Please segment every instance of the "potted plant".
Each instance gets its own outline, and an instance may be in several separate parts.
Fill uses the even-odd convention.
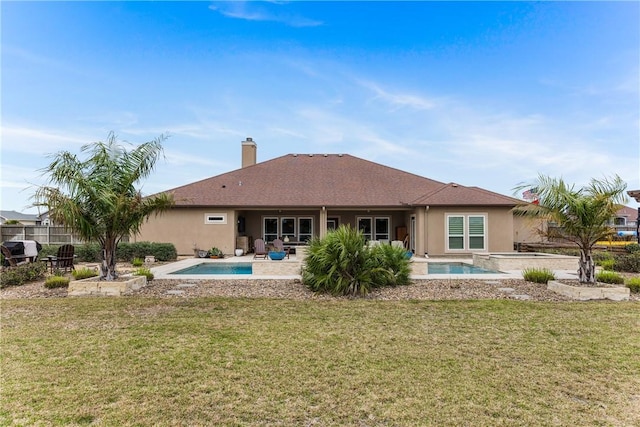
[[[214,246],[208,252],[210,258],[215,258],[213,259],[219,258],[223,258],[223,252],[218,248]]]
[[[283,260],[286,254],[283,250],[279,250],[279,249],[273,246],[269,247],[268,255],[271,260]]]

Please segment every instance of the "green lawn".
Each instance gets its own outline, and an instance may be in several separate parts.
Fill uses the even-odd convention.
[[[539,303],[511,301],[391,302],[357,300],[301,301],[259,299],[155,299],[125,298],[75,298],[1,301],[1,368],[0,425],[191,425],[350,426],[463,425],[478,426],[521,425],[616,425],[640,425],[640,305],[636,303]]]

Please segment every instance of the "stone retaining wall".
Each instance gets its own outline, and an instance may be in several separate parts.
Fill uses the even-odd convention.
[[[630,289],[626,287],[590,287],[572,286],[556,281],[549,281],[547,285],[547,289],[551,290],[561,295],[567,296],[577,300],[596,300],[607,299],[617,301],[629,300],[630,294]]]
[[[105,296],[120,296],[129,292],[134,291],[146,286],[147,281],[145,276],[133,276],[126,279],[128,280],[108,281],[100,281],[93,278],[78,280],[74,280],[69,283],[68,292],[68,296],[88,296],[92,295],[96,296],[100,295]]]

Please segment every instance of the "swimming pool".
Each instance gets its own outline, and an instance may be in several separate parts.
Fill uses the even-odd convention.
[[[174,275],[195,275],[200,274],[207,275],[216,274],[239,275],[251,275],[253,272],[251,263],[202,263],[183,269],[168,274]]]
[[[459,262],[443,262],[433,263],[429,262],[427,268],[427,273],[430,274],[503,274],[499,271],[490,270],[474,266],[475,265]]]

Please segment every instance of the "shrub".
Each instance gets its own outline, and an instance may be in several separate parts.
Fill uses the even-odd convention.
[[[177,259],[177,251],[174,245],[170,243],[137,242],[133,243],[119,243],[116,256],[119,261],[130,261],[137,257],[144,259],[145,256],[150,255],[154,256],[157,261],[168,261]]]
[[[72,271],[72,276],[73,274],[74,279],[78,280],[87,279],[85,278],[95,277],[99,275],[99,273],[94,269],[83,267],[85,268],[79,268]]]
[[[599,265],[605,267],[601,264],[603,263],[607,263],[608,261],[612,261],[614,260],[614,256],[609,252],[603,251],[594,251],[592,254],[593,259],[596,265]]]
[[[131,262],[134,267],[140,267],[144,264],[144,260],[141,258],[135,257]]]
[[[624,284],[624,278],[619,274],[612,271],[604,271],[596,274],[596,281],[604,283],[613,284]]]
[[[74,254],[77,255],[79,261],[88,262],[98,262],[102,261],[102,252],[99,244],[95,243],[86,243],[81,245],[75,245]]]
[[[315,238],[311,240],[303,268],[302,280],[305,285],[315,292],[328,292],[335,295],[366,295],[373,287],[403,284],[408,282],[408,261],[405,257],[405,250],[386,248],[372,250],[367,247],[362,233],[348,225],[342,225],[337,229],[327,234],[323,239]]]
[[[18,266],[5,269],[0,276],[0,289],[9,286],[16,286],[43,278],[47,268],[46,264],[43,262],[35,262],[33,263],[29,263]]]
[[[640,252],[640,244],[636,243],[632,243],[630,244],[625,246],[626,251],[629,253],[635,253]]]
[[[406,250],[402,247],[397,247],[384,244],[373,247],[372,254],[378,263],[383,269],[388,270],[391,274],[384,275],[379,279],[384,281],[373,285],[375,286],[396,286],[409,284],[410,268]]]
[[[606,259],[596,262],[597,263],[595,264],[600,266],[605,270],[613,271],[614,269],[615,261],[612,257],[612,259]]]
[[[38,254],[38,257],[41,259],[48,256],[53,256],[57,255],[58,246],[52,245],[42,245],[42,248]]]
[[[141,267],[134,271],[133,275],[138,276],[146,276],[148,282],[153,280],[154,276],[150,269],[146,267]]]
[[[629,272],[633,272],[640,273],[640,252],[634,252],[629,254],[617,255],[615,258],[615,264],[614,266],[617,271]]]
[[[551,280],[555,280],[555,274],[550,270],[546,268],[527,268],[522,271],[523,277],[526,281],[537,283],[546,284]]]
[[[49,276],[45,281],[44,287],[51,289],[54,288],[68,287],[70,280],[69,278],[60,276]]]
[[[636,277],[637,278],[631,278],[626,282],[626,286],[630,289],[631,292],[636,293],[640,293],[640,278]]]

